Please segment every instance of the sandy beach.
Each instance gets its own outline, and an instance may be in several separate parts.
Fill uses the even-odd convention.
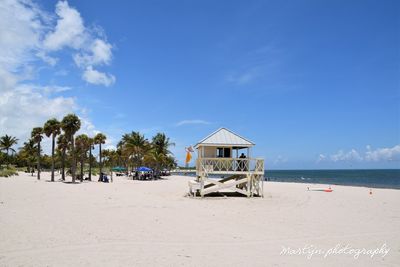
[[[114,178],[114,182],[109,184],[94,182],[71,184],[59,182],[49,182],[50,173],[42,173],[42,181],[27,174],[21,173],[18,177],[0,178],[0,266],[251,266],[396,266],[400,265],[400,190],[373,189],[371,196],[368,188],[358,187],[334,186],[332,193],[306,191],[308,184],[266,182],[264,186],[265,198],[223,197],[196,199],[185,197],[189,177],[171,176],[155,181],[133,181],[123,177]]]

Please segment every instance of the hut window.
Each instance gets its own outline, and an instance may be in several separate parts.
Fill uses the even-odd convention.
[[[223,157],[223,148],[217,148],[217,157]]]
[[[217,148],[217,157],[230,158],[231,156],[231,152],[230,148]]]

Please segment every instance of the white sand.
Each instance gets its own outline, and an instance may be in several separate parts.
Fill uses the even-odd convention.
[[[368,188],[333,186],[334,192],[330,193],[306,191],[307,184],[281,183],[265,183],[265,198],[218,198],[192,199],[186,197],[188,177],[173,176],[160,181],[135,181],[118,178],[111,184],[88,182],[81,184],[66,184],[59,182],[49,183],[49,173],[43,173],[41,182],[23,172],[17,177],[0,179],[0,266],[288,266],[351,266],[400,266],[400,190],[374,189],[371,196]],[[372,257],[361,254],[357,260],[350,254],[339,254],[327,256],[314,255],[309,260],[306,255],[281,255],[282,246],[294,249],[310,245],[315,249],[332,250],[338,243],[342,248],[347,244],[354,248],[376,249],[385,244],[390,250],[384,258],[381,253]]]

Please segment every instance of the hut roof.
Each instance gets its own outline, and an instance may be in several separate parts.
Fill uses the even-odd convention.
[[[237,134],[226,128],[221,128],[219,129],[200,141],[195,145],[195,148],[198,148],[200,146],[215,146],[219,145],[223,146],[244,147],[250,147],[255,145],[254,143],[247,139]]]

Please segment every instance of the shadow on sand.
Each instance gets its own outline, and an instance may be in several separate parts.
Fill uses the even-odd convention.
[[[79,180],[74,181],[76,182],[68,181],[58,181],[63,183],[66,184],[78,184],[93,183],[98,181],[92,181],[94,180],[90,181],[88,180],[83,180],[82,182]]]
[[[165,177],[161,177],[156,179],[135,179],[137,178],[133,179],[132,177],[126,177],[126,180],[136,181],[145,182],[149,182],[164,181],[169,180],[169,179]]]
[[[204,198],[227,198],[225,197],[234,198],[247,198],[247,196],[237,192],[215,192],[204,195]],[[196,197],[200,197],[200,194],[198,193],[197,192]],[[256,194],[255,197],[258,197]]]
[[[62,180],[60,179],[53,181],[47,179],[46,181],[45,179],[45,182],[52,183],[57,183],[72,184],[80,184],[89,182],[93,182],[95,181],[91,181],[85,180],[82,182],[79,180],[74,181],[76,182]]]

